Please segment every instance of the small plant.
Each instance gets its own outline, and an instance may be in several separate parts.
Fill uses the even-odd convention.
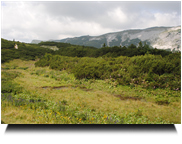
[[[93,108],[92,107],[91,111],[94,112],[97,110]]]
[[[67,105],[67,102],[68,101],[64,100],[60,102],[62,103],[60,104]]]
[[[13,66],[12,69],[15,69],[19,66]]]
[[[51,74],[50,78],[56,79],[56,76],[53,74]]]
[[[63,105],[59,105],[58,109],[60,110],[58,111],[66,111],[66,107]]]
[[[78,115],[78,118],[82,120],[83,121],[87,120],[87,114],[83,113],[82,113]]]
[[[140,116],[138,117],[142,116],[142,111],[138,109],[138,112],[137,110],[136,116]]]
[[[1,120],[1,124],[7,124],[5,122]]]
[[[7,67],[2,68],[5,70],[9,70],[11,68]]]
[[[49,77],[49,75],[47,74],[45,74],[44,77]]]
[[[130,87],[131,89],[136,86],[132,83],[130,83]]]
[[[20,67],[17,69],[21,69],[25,70],[29,68],[30,67]]]

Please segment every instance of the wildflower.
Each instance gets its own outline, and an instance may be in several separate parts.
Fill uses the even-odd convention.
[[[155,85],[154,88],[155,90]]]
[[[104,118],[107,118],[106,114],[105,116],[104,114]]]

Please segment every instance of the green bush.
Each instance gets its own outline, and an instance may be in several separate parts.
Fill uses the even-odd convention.
[[[37,66],[45,66],[45,62],[51,69],[60,70],[66,70],[74,74],[77,79],[109,79],[112,81],[117,83],[116,85],[120,84],[123,85],[131,85],[135,84],[140,85],[145,88],[149,88],[153,89],[160,88],[169,88],[173,90],[181,90],[181,72],[180,53],[174,53],[166,57],[163,57],[159,55],[154,55],[148,54],[140,56],[135,56],[130,58],[121,56],[116,58],[110,58],[106,57],[104,58],[100,57],[96,58],[83,57],[83,58],[72,57],[53,55],[47,54],[43,57],[37,62],[34,64]],[[55,77],[52,74],[51,77]]]
[[[25,70],[29,68],[30,67],[20,67],[17,69],[21,69]]]
[[[17,78],[16,77],[21,75],[21,73],[12,71],[7,71],[9,72],[3,71],[1,74],[1,92],[4,93],[15,93],[13,94],[21,93],[22,91],[22,87],[21,87],[17,84],[13,82],[13,79]]]

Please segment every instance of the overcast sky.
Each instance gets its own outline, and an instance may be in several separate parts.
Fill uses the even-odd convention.
[[[111,32],[115,32],[124,30],[129,29],[142,29],[150,27],[159,26],[177,26],[181,25],[181,1],[155,1],[151,2],[147,1],[142,1],[138,2],[136,1],[130,2],[118,1],[112,2],[114,1],[82,1],[78,2],[74,1],[71,2],[67,1],[47,1],[15,2],[9,2],[5,1],[1,3],[1,37],[9,40],[13,40],[30,43],[34,39],[42,40],[57,39],[62,39],[70,37],[77,37],[85,35],[96,36]]]

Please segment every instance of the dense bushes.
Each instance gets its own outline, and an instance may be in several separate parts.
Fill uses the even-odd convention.
[[[15,44],[15,42],[6,40],[1,38],[1,49],[13,49]]]
[[[52,55],[54,51],[52,50],[43,48],[37,45],[33,44],[26,45],[25,43],[9,41],[4,39],[1,39],[1,61],[2,63],[6,62],[10,60],[16,59],[29,60],[36,60],[34,59],[39,58],[46,54],[47,53],[52,53]],[[15,43],[18,45],[18,49],[16,49],[14,48]]]
[[[143,56],[137,56],[131,57],[122,56],[115,58],[110,58],[106,57],[104,58],[100,57],[96,58],[83,57],[83,58],[72,57],[62,56],[47,54],[43,57],[37,62],[36,61],[35,66],[48,66],[52,69],[61,70],[66,70],[74,74],[77,79],[84,79],[82,78],[91,79],[109,79],[114,82],[118,84],[127,85],[141,85],[145,88],[154,88],[152,89],[161,88],[165,88],[169,87],[174,90],[181,90],[181,53],[174,53],[164,57],[157,55],[146,54]]]
[[[1,93],[12,93],[16,94],[21,92],[22,90],[22,88],[17,84],[12,81],[13,79],[20,75],[20,73],[12,71],[8,72],[4,71],[1,73]]]
[[[81,58],[78,63],[74,68],[73,70],[72,68],[72,73],[74,73],[75,77],[79,79],[87,78],[88,79],[94,79],[92,78],[97,79],[104,79],[109,76],[109,75],[112,70],[111,66],[102,58],[96,58],[98,59],[92,58],[93,59],[89,58]]]

